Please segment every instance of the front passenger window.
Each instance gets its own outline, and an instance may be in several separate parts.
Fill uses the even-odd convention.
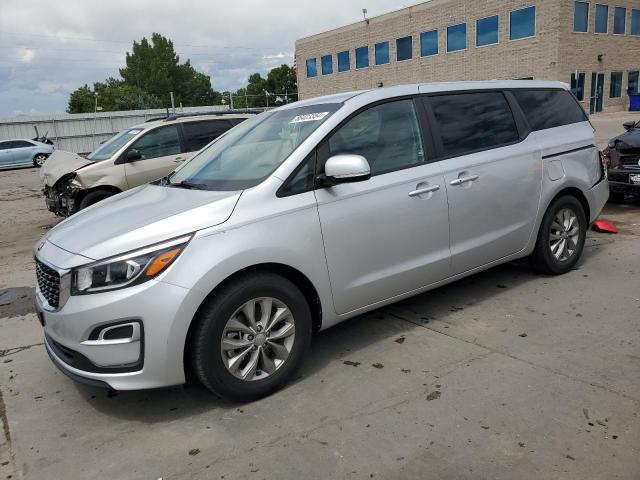
[[[418,121],[413,100],[407,99],[377,105],[358,114],[341,127],[330,139],[328,143],[330,157],[339,154],[354,154],[364,156],[369,163],[372,176],[414,166],[425,162],[424,153]]]
[[[171,126],[163,127],[158,128],[147,133],[132,145],[131,149],[137,150],[142,154],[142,160],[180,154],[181,150],[178,131],[176,125]]]

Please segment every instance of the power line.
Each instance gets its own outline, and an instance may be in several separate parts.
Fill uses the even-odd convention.
[[[62,40],[87,41],[92,42],[96,42],[116,44],[130,45],[133,43],[129,41],[121,41],[97,39],[85,37],[77,37],[65,35],[37,34],[15,32],[0,30],[0,34],[6,35],[45,38],[52,38]],[[257,50],[284,50],[291,47],[262,46],[258,47],[252,46],[240,46],[218,45],[178,44],[174,43],[174,47],[204,48],[215,49]]]

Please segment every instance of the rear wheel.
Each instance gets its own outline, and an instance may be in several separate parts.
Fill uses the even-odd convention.
[[[113,195],[113,193],[109,191],[105,190],[98,190],[87,193],[83,196],[78,206],[78,210],[81,210],[90,206]]]
[[[548,209],[541,224],[535,249],[531,257],[531,263],[534,269],[542,273],[555,275],[566,273],[574,267],[582,253],[586,236],[587,224],[584,209],[579,201],[574,196],[564,196],[555,200]]]
[[[43,166],[48,157],[46,154],[45,154],[39,153],[41,154],[36,154],[33,159],[33,162],[34,166],[39,168]]]
[[[194,372],[205,387],[221,396],[238,401],[249,401],[268,395],[283,386],[297,370],[310,343],[312,328],[311,312],[304,296],[292,282],[278,275],[267,272],[260,272],[241,277],[224,286],[207,300],[196,316],[190,352]]]

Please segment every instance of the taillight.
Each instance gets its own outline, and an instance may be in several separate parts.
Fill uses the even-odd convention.
[[[611,167],[611,151],[609,147],[607,147],[602,151],[602,155],[603,161],[607,168]]]

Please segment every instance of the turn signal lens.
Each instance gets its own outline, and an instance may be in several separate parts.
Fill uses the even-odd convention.
[[[146,277],[154,277],[171,264],[171,263],[177,256],[180,252],[182,248],[175,248],[162,253],[155,258],[149,265],[145,273]]]

